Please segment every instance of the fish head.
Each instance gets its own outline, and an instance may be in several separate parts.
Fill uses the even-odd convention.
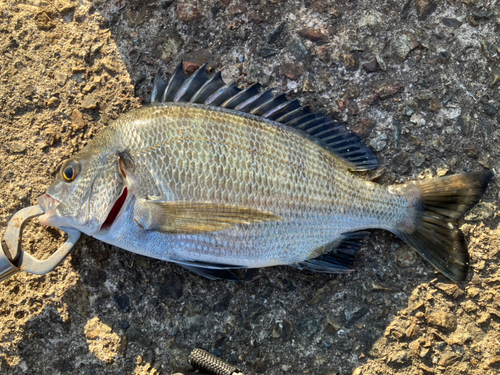
[[[92,236],[102,230],[108,220],[114,220],[124,202],[123,194],[126,199],[126,183],[124,173],[120,166],[120,157],[117,152],[111,152],[105,153],[89,145],[74,156],[64,162],[55,180],[48,188],[45,194],[38,198],[38,203],[45,212],[39,219],[41,224],[60,228],[65,227],[73,228]]]

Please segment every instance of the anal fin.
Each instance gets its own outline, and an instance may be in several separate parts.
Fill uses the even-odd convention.
[[[332,273],[346,273],[352,271],[355,260],[355,254],[358,248],[363,245],[370,236],[370,232],[364,231],[348,233],[342,234],[342,240],[332,250],[332,251],[318,257],[304,261],[298,264],[296,268],[310,270],[315,272]]]

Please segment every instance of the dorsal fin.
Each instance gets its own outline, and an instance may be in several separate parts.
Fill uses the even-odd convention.
[[[351,170],[361,171],[373,169],[378,166],[378,161],[372,150],[354,133],[347,129],[346,125],[320,112],[311,113],[310,109],[306,106],[301,106],[298,100],[288,100],[285,94],[275,96],[271,89],[260,93],[256,83],[242,90],[237,87],[235,81],[227,84],[222,80],[220,71],[210,78],[206,73],[206,64],[200,68],[188,78],[184,73],[181,62],[176,68],[167,85],[161,77],[161,68],[157,73],[152,89],[151,102],[190,102],[218,106],[256,115],[270,120],[279,122],[303,132],[329,151],[343,159]]]

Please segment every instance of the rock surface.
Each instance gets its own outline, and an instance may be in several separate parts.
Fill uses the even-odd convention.
[[[305,1],[176,0],[144,1],[49,1],[0,2],[0,236],[15,211],[35,203],[57,173],[62,162],[82,148],[99,132],[122,114],[148,101],[154,76],[161,67],[166,79],[182,59],[189,71],[206,62],[211,72],[222,68],[225,79],[239,79],[240,87],[256,81],[298,99],[343,121],[373,147],[382,165],[365,176],[384,185],[484,169],[500,171],[499,13],[489,2],[465,0],[452,2],[395,0],[382,2],[376,11],[373,2]],[[498,208],[499,182],[493,182],[482,203],[460,224],[469,247],[471,269],[466,283],[452,284],[387,231],[373,230],[369,243],[358,252],[355,271],[347,275],[314,274],[287,267],[243,271],[241,283],[212,282],[174,265],[132,254],[83,236],[69,257],[49,275],[37,276],[20,273],[0,285],[0,374],[154,374],[191,373],[188,356],[194,347],[205,348],[247,373],[284,374],[492,374],[500,372],[500,236]],[[48,257],[63,241],[62,233],[39,226],[35,219],[25,230],[23,247],[42,259]]]

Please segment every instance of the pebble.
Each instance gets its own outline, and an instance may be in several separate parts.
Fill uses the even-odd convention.
[[[446,17],[442,19],[442,22],[445,26],[455,28],[459,28],[462,24],[463,23],[458,20],[453,18],[446,18]]]
[[[267,34],[265,38],[267,43],[270,44],[274,43],[279,37],[283,31],[285,27],[285,23],[283,22],[279,24],[274,30]]]
[[[426,121],[420,113],[414,113],[411,117],[409,121],[417,126],[422,126],[426,124]]]
[[[359,67],[359,60],[355,54],[344,54],[343,57],[344,64],[346,69],[352,71],[354,71],[358,69]]]
[[[304,28],[298,31],[298,34],[303,37],[318,44],[326,44],[328,41],[328,35],[325,29],[317,29],[310,27],[307,28]]]
[[[306,78],[304,81],[302,88],[302,92],[306,93],[310,93],[315,92],[314,86],[313,85],[309,78]]]
[[[83,118],[83,114],[77,109],[74,109],[71,116],[72,118],[72,127],[76,130],[83,129],[81,128],[85,127],[85,122]]]
[[[197,71],[200,67],[201,66],[193,62],[185,61],[183,63],[183,69],[186,74],[192,74]]]
[[[436,2],[432,0],[415,0],[415,6],[417,10],[417,14],[418,18],[422,21],[428,19],[426,18],[436,10],[437,6]]]
[[[52,97],[48,100],[47,104],[49,108],[57,108],[60,104],[60,100],[56,97]]]
[[[440,366],[450,366],[462,357],[462,355],[446,350],[446,351],[442,353],[441,357],[438,362],[439,367]]]
[[[27,148],[26,144],[21,142],[12,142],[9,147],[11,152],[16,153],[20,153],[24,152]]]
[[[89,96],[86,96],[82,104],[82,107],[85,109],[91,109],[89,110],[97,109],[97,106],[98,104],[94,97],[91,95],[87,95]]]
[[[280,73],[288,78],[292,80],[296,80],[302,76],[304,72],[304,68],[300,65],[295,64],[291,63],[286,63],[281,66]]]
[[[56,71],[54,76],[60,86],[64,86],[65,82],[66,84],[67,78],[68,78],[66,74],[60,71]]]
[[[296,37],[289,43],[288,48],[289,52],[295,57],[299,60],[302,60],[306,58],[308,54],[308,50],[307,49],[304,45],[299,37]]]
[[[427,317],[428,323],[436,326],[439,328],[446,330],[455,330],[457,323],[457,319],[454,314],[447,313],[442,311],[434,310]]]
[[[384,133],[383,133],[378,136],[370,141],[370,147],[374,150],[378,152],[380,151],[387,146],[387,135]]]
[[[381,13],[375,10],[368,10],[364,15],[359,22],[359,26],[361,27],[368,26],[371,30],[376,31],[380,31],[382,28],[384,22],[385,16]]]
[[[408,56],[411,51],[419,46],[419,44],[414,34],[407,32],[403,33],[395,36],[391,43],[394,56],[395,60],[400,63],[406,60]]]
[[[379,66],[377,61],[376,59],[372,59],[371,61],[363,63],[362,66],[364,70],[368,73],[370,73],[375,72],[379,70]]]
[[[44,11],[37,13],[34,17],[35,23],[38,29],[46,31],[51,29],[55,27],[55,25],[51,20],[50,16],[45,12]]]
[[[267,58],[275,55],[278,53],[277,50],[271,48],[267,48],[266,47],[262,48],[258,48],[256,51],[256,53],[259,57],[263,58]]]
[[[456,299],[464,295],[464,291],[462,290],[455,284],[437,283],[435,286],[446,294],[454,299]]]
[[[176,10],[177,17],[178,17],[180,21],[188,23],[199,19],[202,18],[202,15],[194,4],[187,2],[182,2],[181,4],[177,5]]]
[[[382,100],[390,97],[400,91],[404,87],[400,82],[396,81],[384,80],[376,81],[371,83],[372,89]]]

